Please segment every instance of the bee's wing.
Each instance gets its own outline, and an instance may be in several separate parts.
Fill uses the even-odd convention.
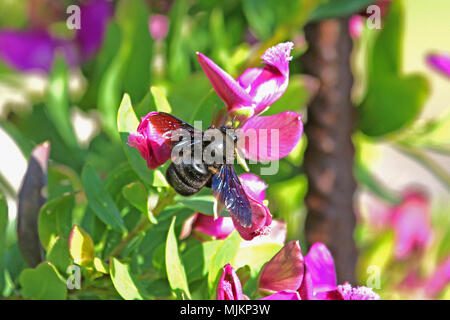
[[[224,205],[229,212],[231,216],[238,220],[243,227],[250,228],[252,224],[252,213],[250,203],[247,196],[237,175],[233,166],[224,164],[221,168],[218,174],[214,175],[212,179],[212,186],[213,192],[219,202]]]

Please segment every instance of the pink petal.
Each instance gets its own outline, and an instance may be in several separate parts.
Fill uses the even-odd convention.
[[[272,216],[268,208],[263,204],[261,202],[254,199],[248,195],[251,207],[253,220],[251,228],[246,228],[241,225],[239,221],[238,221],[232,217],[235,229],[237,230],[243,239],[249,241],[260,235],[267,235],[270,231],[270,226],[272,222]]]
[[[268,296],[261,299],[259,300],[301,300],[300,296],[298,293],[298,292],[291,290],[284,290]]]
[[[298,143],[302,135],[303,129],[303,124],[301,119],[301,115],[291,111],[286,111],[275,115],[267,116],[258,116],[248,119],[244,124],[239,132],[238,148],[244,151],[247,158],[257,161],[271,161],[280,159],[288,155]]]
[[[364,27],[364,18],[360,15],[354,15],[350,18],[349,23],[349,30],[350,36],[354,39],[359,39],[362,34]]]
[[[270,48],[261,57],[266,65],[264,68],[255,68],[247,69],[238,79],[239,84],[249,93],[255,106],[254,114],[256,115],[264,111],[269,106],[279,99],[283,95],[287,88],[289,81],[289,61],[293,58],[289,55],[293,47],[293,42],[286,42]]]
[[[291,290],[296,291],[302,283],[304,272],[304,261],[300,246],[299,241],[291,241],[284,246],[262,269],[258,282],[258,286],[260,290],[271,292],[275,292],[285,290]]]
[[[223,269],[223,271],[217,287],[217,294],[216,296],[217,300],[244,300],[244,295],[242,289],[241,283],[236,273],[231,265],[227,264]]]
[[[337,284],[336,278],[335,267],[333,258],[331,254],[325,245],[321,243],[315,243],[310,249],[308,253],[305,258],[306,267],[311,276],[312,282],[313,282],[314,292],[323,291],[328,291],[336,288]]]
[[[287,234],[287,230],[286,223],[281,220],[273,219],[270,228],[270,233],[266,235],[262,235],[250,241],[242,241],[240,246],[241,248],[246,247],[250,247],[268,243],[274,244],[279,244],[284,246],[286,239]]]
[[[245,192],[255,199],[261,201],[261,202],[265,200],[265,190],[268,186],[264,181],[260,179],[257,175],[249,173],[246,173],[239,176]]]
[[[141,119],[141,122],[136,133],[131,133],[128,138],[128,143],[129,145],[138,149],[141,155],[147,162],[147,164],[150,169],[154,169],[160,166],[170,159],[171,153],[171,140],[164,137],[158,125],[159,118],[159,113],[155,112],[151,112]]]
[[[233,112],[243,107],[246,108],[252,108],[252,102],[250,96],[239,84],[239,83],[210,59],[201,53],[197,53],[198,60],[201,66],[218,95],[225,103],[229,112]]]
[[[449,55],[441,54],[432,54],[428,55],[427,60],[428,64],[433,68],[449,78],[450,78],[450,57]]]
[[[220,217],[215,220],[213,216],[202,214],[198,214],[195,223],[194,221],[193,231],[201,233],[217,238],[215,239],[222,239],[226,238],[229,234],[235,230],[232,219],[229,217]]]

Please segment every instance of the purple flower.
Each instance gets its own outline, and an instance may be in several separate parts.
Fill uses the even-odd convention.
[[[450,57],[449,55],[441,54],[431,54],[427,56],[427,61],[430,66],[434,69],[438,71],[442,74],[448,78],[450,78]]]
[[[301,300],[301,298],[298,292],[297,291],[289,290],[284,290],[273,294],[260,299],[261,300]]]
[[[239,116],[248,117],[259,114],[281,97],[286,90],[289,82],[289,61],[293,58],[289,55],[293,47],[293,42],[286,42],[277,45],[268,49],[261,57],[265,64],[265,68],[254,68],[248,69],[236,80],[230,75],[222,69],[209,58],[201,53],[197,53],[198,59],[200,64],[218,95],[224,102],[230,114]]]
[[[186,238],[193,232],[196,237],[201,241],[205,239],[212,238],[221,240],[224,239],[235,230],[233,222],[230,217],[219,217],[215,220],[213,216],[200,213],[197,212],[193,215],[184,221],[180,238],[182,239]]]
[[[151,37],[156,41],[160,41],[164,40],[168,33],[169,29],[169,20],[166,15],[157,14],[153,14],[149,19],[149,29]]]
[[[245,297],[243,293],[241,283],[236,273],[231,265],[227,264],[223,269],[222,274],[219,281],[217,289],[216,300],[244,300]]]
[[[94,0],[84,3],[80,8],[81,14],[81,29],[76,31],[76,35],[74,40],[70,40],[64,39],[50,35],[49,31],[41,28],[37,28],[26,30],[22,30],[0,29],[0,58],[13,67],[22,71],[27,71],[38,70],[47,72],[51,69],[55,55],[58,51],[62,53],[66,61],[69,66],[74,66],[78,64],[83,60],[90,58],[99,48],[102,42],[106,28],[106,24],[112,13],[112,8],[110,2],[103,0]]]

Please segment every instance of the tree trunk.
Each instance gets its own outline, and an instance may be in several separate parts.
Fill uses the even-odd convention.
[[[354,284],[357,253],[353,235],[356,220],[353,208],[353,198],[356,187],[356,183],[353,174],[354,148],[351,138],[354,127],[355,110],[351,101],[351,92],[353,81],[350,63],[350,57],[352,49],[352,42],[348,30],[348,19],[341,18],[328,20],[310,24],[305,27],[305,35],[309,48],[302,58],[302,62],[305,72],[319,79],[320,83],[319,91],[308,107],[305,130],[308,140],[304,161],[304,166],[309,184],[309,188],[306,198],[306,204],[308,211],[306,222],[306,238],[309,245],[318,242],[323,242],[330,250],[335,260],[338,282],[348,281]]]

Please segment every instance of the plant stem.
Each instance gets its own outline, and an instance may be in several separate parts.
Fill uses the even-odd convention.
[[[119,256],[124,248],[138,235],[142,232],[146,231],[152,226],[147,216],[143,216],[137,226],[113,249],[109,255],[109,258]],[[164,196],[160,197],[157,205],[152,211],[153,216],[157,216],[165,207],[173,203],[173,199],[176,194],[171,190]]]

